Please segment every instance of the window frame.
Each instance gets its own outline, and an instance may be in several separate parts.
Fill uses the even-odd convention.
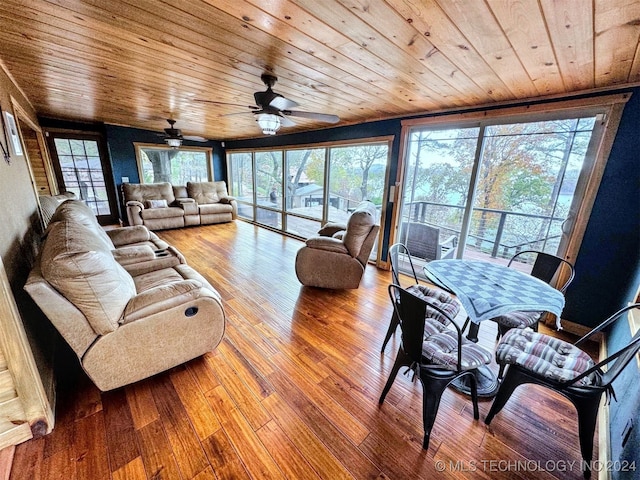
[[[137,142],[133,142],[135,150],[136,164],[139,179],[139,183],[144,184],[144,174],[141,155],[141,150],[145,148],[151,148],[159,150],[165,150],[169,151],[173,148],[163,144]],[[180,146],[178,150],[185,151],[190,151],[194,152],[205,153],[207,166],[207,178],[209,182],[213,181],[213,165],[212,161],[213,157],[213,147],[207,147],[185,146]]]

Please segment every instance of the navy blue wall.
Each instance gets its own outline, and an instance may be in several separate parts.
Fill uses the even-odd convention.
[[[591,215],[575,265],[576,279],[566,292],[567,301],[562,317],[593,327],[630,300],[640,284],[640,88],[636,88],[624,110],[622,118],[592,211]]]

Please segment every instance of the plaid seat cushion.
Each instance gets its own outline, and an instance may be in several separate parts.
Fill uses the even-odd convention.
[[[532,327],[537,322],[538,322],[543,312],[533,312],[515,311],[493,318],[499,325],[509,328],[523,328]]]
[[[457,370],[458,340],[456,332],[450,329],[445,328],[441,332],[432,334],[425,339],[423,343],[422,353],[426,364],[432,364],[440,366],[453,371]],[[490,351],[462,337],[461,358],[461,363],[460,370],[469,370],[490,363],[492,354]]]
[[[444,311],[453,319],[460,312],[460,304],[449,294],[439,289],[432,288],[422,285],[413,285],[405,289],[414,295],[425,299]],[[448,319],[439,312],[427,306],[427,317],[436,319],[437,320],[444,325],[448,325],[450,323]]]
[[[528,329],[511,329],[503,336],[496,349],[496,361],[501,364],[513,364],[529,370],[542,377],[561,382],[569,381],[595,365],[590,356],[575,346],[559,339],[535,332]],[[598,376],[594,374],[579,381],[576,385],[581,386],[592,385],[598,382]]]

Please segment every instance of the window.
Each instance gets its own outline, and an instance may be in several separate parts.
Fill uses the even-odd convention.
[[[307,238],[315,234],[325,222],[345,223],[353,209],[364,199],[369,200],[378,206],[381,221],[388,167],[391,138],[383,138],[337,145],[315,145],[303,147],[235,152],[227,153],[230,192],[238,201],[239,216],[270,228],[286,232],[297,237]],[[371,255],[378,255],[375,247]]]
[[[577,254],[610,145],[627,98],[623,95],[612,95],[583,100],[570,100],[553,103],[402,121],[405,148],[399,167],[402,189],[401,201],[396,215],[398,234],[392,241],[405,241],[410,235],[411,226],[421,222],[440,228],[440,241],[452,235],[458,237],[457,256],[505,263],[514,254],[522,250],[539,250],[561,256],[573,262]]]
[[[211,181],[212,149],[203,147],[182,147],[175,149],[166,146],[155,144],[144,144],[134,143],[136,151],[136,158],[141,183],[151,183],[168,182],[174,185],[185,185],[189,181],[196,182]]]

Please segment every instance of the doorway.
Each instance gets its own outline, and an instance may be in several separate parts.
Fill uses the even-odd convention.
[[[92,133],[71,133],[55,131],[47,131],[47,140],[52,157],[57,180],[61,191],[71,191],[92,209],[101,225],[116,224],[118,220],[115,190],[110,164],[105,153],[104,139],[101,135]]]

